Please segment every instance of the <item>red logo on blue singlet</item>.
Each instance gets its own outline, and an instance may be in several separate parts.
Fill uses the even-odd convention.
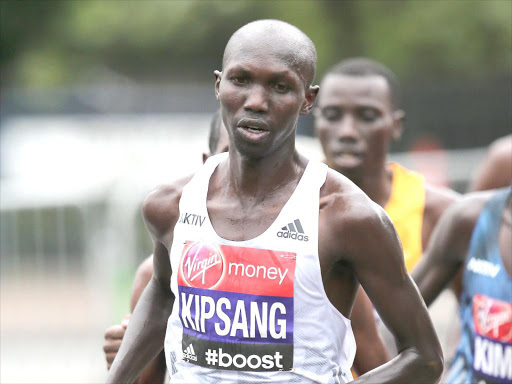
[[[203,243],[193,243],[184,253],[181,263],[181,275],[186,284],[191,287],[208,289],[214,287],[221,279],[224,269],[224,257],[217,247]]]
[[[511,383],[512,377],[512,304],[482,295],[477,294],[473,296],[473,316],[475,332],[474,339],[474,348],[473,367],[476,379],[483,378],[486,383],[489,379],[493,382],[497,381]]]
[[[473,299],[473,310],[475,330],[477,333],[490,339],[508,343],[512,343],[512,304],[477,294]]]

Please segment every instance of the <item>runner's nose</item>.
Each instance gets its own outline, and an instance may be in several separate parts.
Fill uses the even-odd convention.
[[[251,111],[256,113],[267,112],[268,110],[268,100],[265,88],[258,85],[253,85],[247,93],[247,97],[244,104],[244,110]]]
[[[337,127],[337,138],[342,141],[353,141],[358,139],[359,133],[355,125],[355,120],[351,114],[345,113],[341,119]]]

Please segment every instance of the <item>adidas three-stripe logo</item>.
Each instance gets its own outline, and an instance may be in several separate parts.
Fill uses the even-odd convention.
[[[192,344],[191,344],[183,351],[183,355],[184,359],[193,360],[193,361],[197,361],[197,357],[196,355]]]
[[[289,223],[288,225],[281,228],[282,230],[286,231],[295,232],[304,233],[304,231],[301,224],[299,219],[295,219],[293,223]]]
[[[305,242],[309,241],[309,237],[304,234],[304,230],[299,219],[295,219],[293,222],[289,223],[281,228],[281,230],[277,232],[277,237],[284,238],[289,238],[294,240],[305,241]]]

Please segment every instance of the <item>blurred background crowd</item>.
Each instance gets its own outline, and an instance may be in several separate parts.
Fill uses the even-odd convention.
[[[394,145],[392,158],[425,174],[428,180],[464,192],[491,141],[512,131],[512,2],[507,0],[429,1],[219,1],[170,0],[148,1],[89,1],[4,0],[0,1],[0,85],[0,235],[1,268],[0,277],[0,382],[5,383],[98,383],[104,380],[106,369],[101,348],[104,328],[120,320],[129,308],[128,300],[135,268],[152,250],[139,212],[144,196],[155,186],[191,172],[201,164],[201,151],[206,150],[209,121],[218,104],[214,96],[214,69],[220,69],[224,46],[234,31],[251,20],[274,17],[295,24],[313,39],[318,52],[317,83],[329,67],[346,57],[365,56],[381,62],[393,70],[401,82],[403,108],[407,114],[403,139]],[[323,158],[313,134],[312,117],[306,116],[298,122],[299,146],[308,157]]]

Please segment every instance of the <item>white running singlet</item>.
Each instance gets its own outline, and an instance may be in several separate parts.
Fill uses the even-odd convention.
[[[210,177],[219,163],[227,159],[228,153],[212,156],[184,188],[179,205],[180,216],[175,228],[170,257],[172,269],[171,288],[175,298],[172,314],[169,318],[165,342],[165,354],[171,382],[198,383],[242,382],[249,383],[344,383],[352,380],[350,369],[353,363],[356,346],[350,322],[335,309],[326,296],[321,276],[318,249],[319,192],[326,179],[327,166],[310,160],[294,192],[275,220],[265,232],[253,239],[244,241],[231,241],[221,238],[215,231],[208,216],[206,204]]]

